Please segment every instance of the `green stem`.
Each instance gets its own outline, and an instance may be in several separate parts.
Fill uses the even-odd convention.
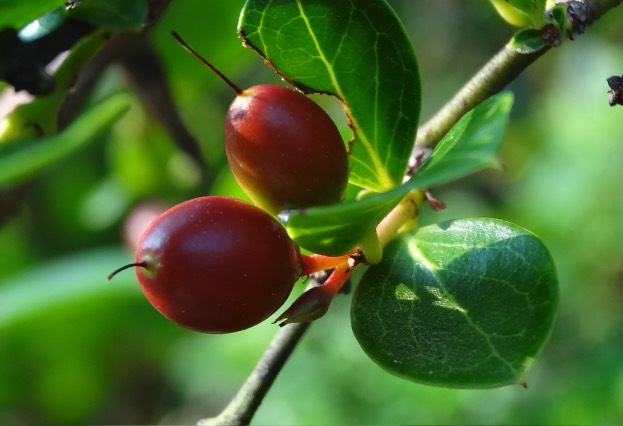
[[[199,425],[244,425],[249,424],[258,407],[285,363],[307,329],[311,323],[299,323],[288,325],[280,328],[254,369],[233,399],[229,403],[225,409],[216,417],[203,419],[198,422]]]
[[[416,141],[418,145],[430,147],[434,147],[459,119],[473,108],[489,97],[499,92],[542,55],[550,49],[548,48],[529,54],[521,54],[507,44],[480,69],[434,116],[419,129]],[[586,0],[586,4],[591,8],[593,20],[597,20],[611,9],[621,4],[622,0]]]
[[[429,147],[435,146],[460,118],[484,100],[503,89],[508,83],[512,81],[524,70],[538,58],[548,50],[547,48],[531,54],[519,54],[507,44],[481,68],[439,111],[418,130],[416,144]]]
[[[420,128],[416,143],[425,146],[434,146],[463,115],[488,97],[498,92],[549,49],[527,55],[518,53],[506,45],[430,120]],[[288,325],[280,329],[253,371],[238,393],[221,414],[213,418],[201,420],[198,424],[248,424],[281,369],[308,327],[310,323],[297,323]],[[379,226],[378,233],[381,245],[388,242],[390,238],[406,226],[417,221],[420,206],[423,201],[423,192],[410,193]],[[592,9],[594,19],[598,19],[608,11],[621,3],[623,0],[586,0]]]
[[[379,242],[382,248],[397,235],[404,227],[408,226],[410,230],[416,228],[419,217],[419,213],[422,205],[425,199],[424,192],[420,190],[409,192],[400,202],[383,220],[377,227],[377,233]]]

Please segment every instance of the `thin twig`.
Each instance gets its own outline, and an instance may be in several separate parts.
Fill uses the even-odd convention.
[[[249,424],[258,407],[285,363],[307,329],[311,323],[299,323],[283,326],[277,333],[252,372],[234,397],[223,411],[216,417],[199,420],[198,425],[244,425]]]
[[[419,129],[416,141],[416,145],[430,147],[435,146],[441,139],[462,116],[486,99],[501,90],[537,59],[549,49],[544,49],[538,52],[530,54],[521,54],[507,45],[494,56],[427,122]]]
[[[431,147],[436,145],[440,140],[461,117],[484,100],[500,91],[549,49],[545,48],[537,52],[529,54],[520,53],[507,44],[480,69],[434,116],[419,128],[415,146],[422,146]],[[586,24],[591,24],[611,9],[621,4],[622,0],[584,0],[591,13]]]

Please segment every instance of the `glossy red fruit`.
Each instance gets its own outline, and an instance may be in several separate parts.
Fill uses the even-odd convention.
[[[282,86],[266,84],[251,87],[239,93],[228,111],[225,123],[225,147],[228,161],[235,178],[248,195],[260,206],[274,214],[284,209],[308,207],[336,203],[341,200],[348,180],[348,161],[346,149],[337,128],[325,111],[303,94]]]
[[[243,90],[236,85],[209,62],[188,45],[176,32],[171,33],[182,46],[212,70],[236,92],[237,96],[230,107],[225,122],[225,147],[228,161],[235,178],[250,198],[263,208],[274,214],[288,208],[301,208],[341,202],[348,180],[349,170],[347,151],[338,129],[325,111],[305,95],[289,88],[271,84],[259,85]]]
[[[213,196],[207,196],[186,201],[168,210],[156,219],[144,233],[136,253],[136,274],[141,288],[147,298],[156,309],[172,321],[190,329],[208,333],[227,333],[246,329],[266,319],[284,303],[301,271],[298,247],[293,243],[282,226],[271,216],[257,207],[233,198]]]

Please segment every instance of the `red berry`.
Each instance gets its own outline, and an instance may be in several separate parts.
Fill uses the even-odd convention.
[[[271,216],[257,207],[233,198],[213,196],[206,196],[184,202],[166,211],[149,226],[139,243],[136,254],[136,274],[142,291],[153,306],[167,318],[187,328],[208,333],[226,333],[246,329],[268,318],[285,302],[301,272],[299,249],[291,240],[282,226]]]
[[[252,87],[239,93],[229,109],[225,124],[225,146],[228,162],[237,181],[249,196],[259,205],[273,214],[285,209],[307,207],[335,203],[341,201],[348,179],[348,160],[346,150],[339,132],[329,116],[316,104],[303,94],[282,86],[266,84]]]
[[[274,214],[288,208],[301,208],[340,202],[348,181],[349,169],[347,151],[338,129],[325,111],[302,93],[281,86],[266,84],[242,90],[210,63],[195,51],[174,32],[173,36],[191,53],[210,68],[238,94],[228,111],[225,123],[225,146],[228,162],[237,181],[247,194],[261,207]]]

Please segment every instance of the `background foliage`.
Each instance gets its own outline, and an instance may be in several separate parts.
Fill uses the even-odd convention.
[[[317,322],[289,361],[254,419],[258,424],[417,423],[616,423],[623,415],[623,315],[620,308],[623,297],[623,198],[620,193],[623,156],[620,108],[608,108],[605,78],[621,72],[620,11],[616,9],[575,41],[548,53],[511,85],[516,101],[501,156],[506,171],[488,171],[433,191],[449,208],[442,212],[425,211],[424,223],[469,216],[494,216],[520,224],[540,236],[556,260],[561,286],[560,315],[551,340],[527,378],[528,388],[508,387],[492,390],[454,390],[417,385],[386,374],[368,359],[353,337],[349,322],[349,299],[338,297],[326,317]],[[132,108],[110,132],[22,189],[2,193],[2,216],[13,214],[0,230],[0,424],[142,423],[190,423],[218,412],[245,378],[276,329],[268,323],[234,335],[210,336],[189,332],[165,321],[143,298],[131,274],[121,274],[112,284],[105,281],[107,273],[132,257],[122,246],[123,219],[140,201],[156,199],[171,204],[208,192],[205,185],[164,131],[134,100]],[[177,104],[192,133],[198,138],[215,181],[209,192],[242,196],[229,175],[222,148],[223,116],[232,97],[232,91],[179,47],[168,34],[174,28],[242,87],[279,80],[250,50],[241,48],[234,31],[243,1],[189,1],[173,3],[150,37],[162,57]],[[419,2],[390,0],[405,23],[417,51],[423,90],[423,120],[430,116],[479,66],[509,39],[514,30],[502,23],[488,3],[478,0],[447,0],[443,2]],[[96,96],[129,91],[120,69],[111,66],[98,86]],[[325,97],[317,97],[337,118],[347,134],[339,106]]]

